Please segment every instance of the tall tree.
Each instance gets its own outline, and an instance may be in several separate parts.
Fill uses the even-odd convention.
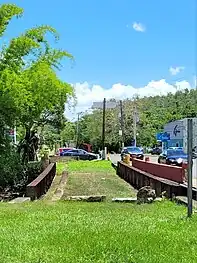
[[[34,160],[37,146],[36,135],[36,129],[46,121],[45,117],[46,112],[53,112],[58,108],[63,108],[69,96],[73,96],[73,89],[70,85],[58,78],[56,70],[60,68],[62,59],[67,58],[72,59],[72,55],[65,51],[52,48],[47,40],[46,35],[49,33],[53,34],[56,40],[58,40],[58,35],[55,29],[47,25],[34,28],[28,30],[18,37],[12,39],[8,46],[2,46],[0,61],[0,100],[4,103],[0,106],[2,109],[0,119],[3,126],[12,126],[16,123],[23,126],[25,130],[25,137],[21,142],[19,146],[19,152],[23,152],[24,161]],[[0,6],[0,16],[1,20],[0,29],[0,36],[2,36],[8,24],[12,17],[22,15],[23,10],[15,5],[9,4]],[[7,115],[8,111],[11,114]]]

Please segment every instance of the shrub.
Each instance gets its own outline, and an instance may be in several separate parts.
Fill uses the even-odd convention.
[[[19,155],[17,154],[15,150],[8,149],[8,150],[0,154],[0,184],[1,188],[11,187],[11,188],[15,186],[19,181],[24,180],[25,175],[23,166],[21,164]]]
[[[42,163],[40,161],[37,161],[33,162],[29,162],[26,166],[26,171],[25,173],[27,174],[28,182],[29,183],[35,179],[42,171]]]
[[[42,169],[41,162],[31,162],[27,164],[23,165],[22,165],[20,157],[16,150],[12,148],[7,150],[0,154],[0,190],[2,191],[6,189],[10,191],[16,191],[21,193],[25,193],[26,185],[35,179],[42,171]]]

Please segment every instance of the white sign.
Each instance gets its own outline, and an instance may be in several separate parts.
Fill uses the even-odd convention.
[[[119,136],[122,136],[122,130],[119,130]]]
[[[118,104],[118,102],[114,101],[106,101],[106,108],[109,109],[116,108],[116,107]],[[93,102],[92,109],[103,109],[103,102]]]
[[[182,140],[183,138],[183,131],[184,129],[183,120],[176,120],[178,121],[174,121],[169,123],[164,126],[164,132],[166,132],[170,134],[170,138],[171,140],[173,139],[177,139]]]

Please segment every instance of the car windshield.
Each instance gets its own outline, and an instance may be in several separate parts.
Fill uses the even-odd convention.
[[[143,152],[139,149],[141,148],[136,147],[129,147],[127,148],[128,152],[142,153],[140,152]]]
[[[180,156],[185,155],[184,151],[180,150],[168,150],[167,153],[168,156]]]

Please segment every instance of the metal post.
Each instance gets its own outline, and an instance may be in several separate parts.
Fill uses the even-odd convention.
[[[102,145],[103,157],[101,158],[105,158],[104,154],[105,148],[105,119],[106,105],[106,98],[104,98],[103,103],[103,118],[102,133]]]
[[[188,167],[187,171],[188,175],[188,186],[187,190],[188,204],[188,217],[191,217],[192,215],[192,156],[193,138],[193,124],[192,119],[188,119],[187,122],[187,145],[188,163]]]
[[[122,137],[122,148],[124,148],[124,143],[125,139],[124,134],[124,124],[123,109],[122,100],[120,100],[120,111],[121,123]]]

